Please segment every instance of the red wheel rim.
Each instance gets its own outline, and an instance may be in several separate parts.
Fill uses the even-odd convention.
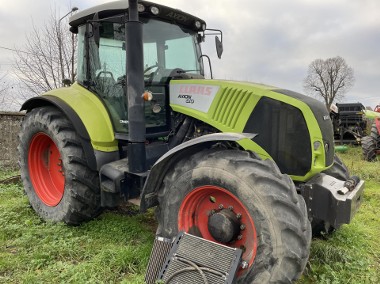
[[[37,133],[32,139],[29,147],[28,158],[28,165],[31,182],[37,195],[44,204],[48,206],[56,206],[62,199],[64,192],[65,180],[60,153],[56,145],[50,137],[43,133]]]
[[[237,215],[239,215],[239,219],[242,229],[239,234],[239,238],[228,244],[222,243],[225,245],[243,249],[243,254],[242,259],[247,262],[250,267],[252,265],[256,255],[257,245],[257,236],[254,222],[246,207],[242,204],[238,198],[230,192],[225,189],[215,186],[207,185],[196,188],[187,195],[180,207],[178,215],[178,227],[180,231],[191,232],[195,230],[200,233],[201,237],[215,242],[219,242],[210,234],[208,227],[208,219],[210,214],[223,208],[229,208]]]

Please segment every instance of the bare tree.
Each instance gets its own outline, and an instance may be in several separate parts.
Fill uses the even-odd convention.
[[[19,109],[19,104],[15,95],[14,92],[15,91],[13,82],[12,78],[10,78],[8,73],[3,73],[1,74],[0,75],[0,111],[18,111]]]
[[[0,74],[0,101],[2,97],[4,97],[6,92],[8,88],[8,84],[6,80],[6,78],[7,74],[5,72],[4,74]]]
[[[58,17],[56,12],[52,12],[48,22],[41,28],[33,25],[33,30],[31,34],[27,36],[26,45],[16,51],[16,75],[21,82],[24,88],[24,98],[38,95],[49,90],[63,86],[63,79],[69,79],[74,83],[76,75],[75,67],[76,65],[76,36],[68,31],[68,27],[67,18],[63,19]]]
[[[318,97],[322,97],[328,110],[329,110],[331,105],[335,100],[339,100],[343,98],[345,93],[353,86],[355,79],[353,69],[347,65],[346,61],[342,57],[338,56],[337,57],[329,58],[325,60],[319,59],[314,60],[309,66],[308,70],[308,74],[304,81],[304,88],[307,93]]]

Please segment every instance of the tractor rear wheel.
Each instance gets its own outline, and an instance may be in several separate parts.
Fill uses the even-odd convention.
[[[100,213],[100,192],[97,172],[92,170],[88,167],[79,136],[75,131],[71,122],[60,111],[53,107],[40,107],[26,113],[19,136],[19,161],[22,181],[31,206],[42,219],[49,221],[58,222],[62,221],[68,224],[76,225],[93,218]]]
[[[361,140],[363,156],[364,160],[371,162],[372,161],[376,161],[377,157],[376,150],[376,140],[371,136],[366,136],[361,139]]]
[[[380,134],[377,128],[376,123],[372,123],[371,131],[370,136],[363,137],[361,142],[362,144],[363,158],[367,161],[376,161],[377,159],[377,152],[380,148]]]
[[[238,283],[290,283],[299,277],[305,267],[308,258],[311,239],[311,229],[304,200],[297,194],[294,184],[287,175],[283,175],[273,161],[269,160],[264,161],[249,152],[234,150],[220,150],[214,149],[201,151],[185,159],[180,160],[172,170],[168,172],[158,193],[159,205],[157,209],[158,226],[157,235],[169,238],[176,236],[179,231],[183,230],[190,233],[228,246],[241,248],[243,252],[243,260],[247,262],[248,268],[239,270]]]

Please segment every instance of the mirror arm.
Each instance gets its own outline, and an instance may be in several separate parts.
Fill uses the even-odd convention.
[[[204,31],[204,35],[220,35],[220,41],[223,42],[223,35],[221,30],[217,29],[208,29],[208,28]],[[215,32],[217,33],[206,33],[207,31]]]
[[[213,75],[212,70],[211,61],[208,55],[201,55],[200,57],[199,55],[198,61],[200,61],[202,57],[206,57],[208,60],[210,71],[211,80],[212,78],[213,80]]]

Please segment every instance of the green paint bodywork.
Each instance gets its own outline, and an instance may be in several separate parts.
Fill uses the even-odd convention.
[[[99,151],[107,152],[118,151],[118,143],[115,137],[111,121],[107,111],[104,105],[98,97],[83,87],[76,83],[72,85],[72,86],[53,90],[46,92],[42,96],[47,95],[56,97],[62,100],[74,110],[80,118],[85,126],[89,134],[93,148]]]
[[[261,97],[266,97],[287,103],[297,108],[302,112],[307,124],[309,131],[311,144],[313,165],[310,166],[310,171],[304,176],[291,176],[294,181],[306,181],[317,173],[327,169],[325,165],[324,145],[321,131],[315,118],[308,105],[299,100],[276,92],[276,88],[264,85],[243,82],[239,82],[216,80],[200,80],[172,80],[170,84],[190,84],[219,86],[219,90],[216,95],[207,113],[191,109],[183,106],[172,104],[169,106],[175,111],[193,117],[206,123],[214,127],[222,132],[229,132],[242,133],[253,110]],[[92,145],[95,150],[106,152],[118,151],[118,142],[115,138],[113,127],[109,115],[105,106],[98,97],[75,82],[70,88],[62,88],[50,91],[44,94],[59,98],[68,104],[78,115],[88,131]],[[272,158],[263,148],[253,141],[248,139],[244,139],[238,142],[244,149],[253,151],[264,159]],[[314,142],[319,142],[321,147],[314,149]]]
[[[276,92],[277,88],[269,86],[243,82],[224,81],[216,80],[174,80],[169,84],[184,84],[211,85],[220,87],[207,113],[195,110],[178,105],[172,104],[170,105],[174,111],[182,113],[202,121],[214,127],[223,132],[243,132],[245,126],[253,110],[261,97],[266,97],[280,101],[296,107],[302,112],[307,124],[309,131],[311,144],[313,165],[310,166],[310,171],[304,176],[291,176],[293,180],[300,181],[306,181],[317,173],[327,169],[325,165],[324,145],[321,131],[313,113],[307,104],[297,99]],[[271,158],[267,152],[255,142],[247,139],[239,141],[239,143],[244,149],[253,151],[259,155],[264,159]],[[314,142],[320,142],[319,149],[314,149]]]
[[[378,112],[373,111],[369,110],[365,110],[363,111],[366,117],[370,119],[380,118],[380,113]]]

